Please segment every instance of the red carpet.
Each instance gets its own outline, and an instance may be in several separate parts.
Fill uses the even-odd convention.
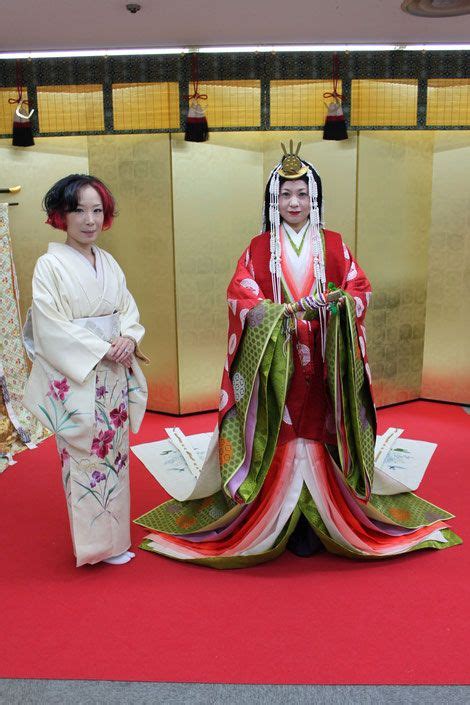
[[[127,566],[74,567],[54,439],[47,440],[37,451],[20,453],[17,464],[0,476],[1,575],[0,584],[0,677],[264,683],[377,684],[468,684],[469,670],[468,626],[470,615],[470,514],[468,507],[470,484],[470,417],[458,406],[419,402],[379,411],[380,431],[395,424],[406,429],[406,437],[434,441],[439,444],[419,493],[456,514],[452,526],[468,543],[442,552],[424,551],[381,562],[355,562],[324,553],[307,560],[285,554],[275,562],[245,570],[221,572],[197,566],[184,565],[143,551]],[[209,431],[215,422],[214,413],[179,419],[148,413],[137,441],[142,442],[164,437],[163,426],[178,423],[185,432]],[[133,517],[161,501],[163,492],[139,462],[133,458]],[[135,547],[144,533],[135,525],[133,531]]]

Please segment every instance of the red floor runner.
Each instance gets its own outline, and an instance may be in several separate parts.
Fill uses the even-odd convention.
[[[197,566],[186,565],[141,551],[128,566],[74,567],[54,440],[49,438],[37,451],[20,453],[17,464],[0,476],[1,575],[0,582],[0,677],[262,683],[381,684],[468,684],[469,666],[470,568],[467,544],[444,551],[424,551],[380,562],[353,561],[324,553],[310,559],[299,559],[287,553],[276,561],[250,569],[221,572]],[[439,444],[419,493],[458,515],[451,525],[466,540],[470,532],[468,501],[470,487],[469,416],[458,406],[419,402],[379,411],[380,430],[396,425],[406,429],[406,437],[434,441]],[[133,517],[158,504],[165,494],[134,457],[132,484]],[[138,439],[139,443],[164,437],[163,427],[176,422],[162,415],[148,414]],[[211,431],[216,415],[205,414],[176,421],[185,432]],[[144,533],[134,525],[133,538],[135,547]]]

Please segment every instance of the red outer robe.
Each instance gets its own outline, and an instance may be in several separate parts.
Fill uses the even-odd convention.
[[[320,339],[320,328],[318,320],[308,321],[298,320],[297,334],[293,334],[293,357],[294,369],[288,393],[284,418],[280,431],[279,445],[297,437],[329,443],[337,443],[326,380],[326,366],[322,359]],[[270,251],[270,233],[266,232],[255,237],[239,259],[236,270],[227,290],[229,309],[228,351],[222,382],[219,412],[219,423],[235,402],[230,376],[230,371],[247,319],[249,325],[250,316],[256,316],[256,311],[252,311],[263,299],[273,300],[272,280],[269,269]],[[364,319],[371,292],[370,283],[362,270],[355,261],[339,233],[324,230],[326,282],[332,282],[352,296],[356,303],[356,322],[362,357],[370,381],[370,372],[366,353]]]

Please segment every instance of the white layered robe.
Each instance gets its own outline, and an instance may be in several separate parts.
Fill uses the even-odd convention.
[[[131,371],[118,364],[103,359],[115,335],[129,336],[139,343],[144,333],[135,301],[127,289],[125,278],[121,268],[110,254],[94,246],[96,268],[81,254],[66,244],[50,243],[47,254],[39,258],[34,271],[32,313],[35,355],[32,370],[25,389],[24,404],[47,427],[55,433],[63,469],[63,479],[77,564],[94,563],[127,550],[130,545],[128,427],[137,433],[146,408],[147,390],[145,379],[134,356]],[[99,319],[115,313],[113,334],[105,333]]]

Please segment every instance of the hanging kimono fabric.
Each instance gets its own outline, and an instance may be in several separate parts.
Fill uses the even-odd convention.
[[[81,254],[66,244],[50,243],[47,254],[39,258],[34,272],[32,314],[34,363],[25,391],[24,403],[55,434],[62,467],[62,474],[77,565],[97,562],[124,552],[130,547],[129,502],[129,423],[133,431],[137,432],[146,409],[147,389],[146,383],[135,356],[129,370],[120,364],[103,359],[109,348],[109,342],[119,335],[131,337],[137,344],[136,355],[144,359],[137,346],[144,334],[135,302],[127,289],[123,272],[110,254],[93,245],[97,269]]]
[[[9,464],[14,464],[12,458],[15,453],[28,448],[35,448],[37,443],[50,434],[42,425],[22,404],[23,391],[28,377],[28,367],[22,339],[17,281],[9,232],[8,203],[0,203],[0,372],[0,472],[4,471]]]

